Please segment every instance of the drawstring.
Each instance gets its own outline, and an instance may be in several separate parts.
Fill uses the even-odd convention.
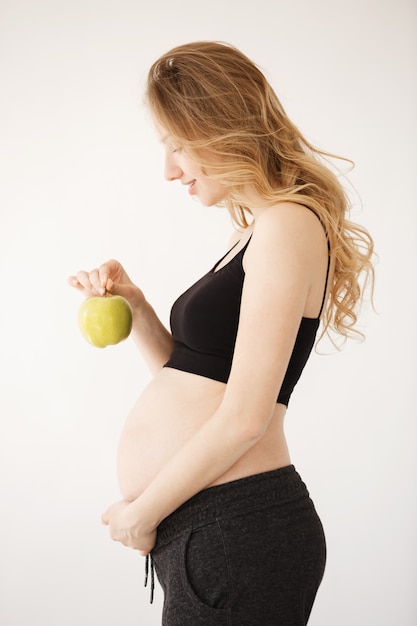
[[[154,593],[154,566],[152,554],[148,554],[147,556],[146,554],[145,567],[145,575],[144,586],[147,587],[148,580],[149,566],[150,565],[151,582],[150,589],[150,601],[151,605],[153,603]]]

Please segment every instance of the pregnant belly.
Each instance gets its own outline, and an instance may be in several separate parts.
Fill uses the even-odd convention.
[[[131,500],[139,496],[158,472],[175,452],[181,448],[184,444],[213,413],[221,402],[225,387],[223,383],[165,367],[144,390],[130,411],[120,437],[117,459],[118,477],[122,497]]]

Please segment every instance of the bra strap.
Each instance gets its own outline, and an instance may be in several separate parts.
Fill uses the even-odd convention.
[[[320,309],[318,316],[318,318],[320,318],[325,304],[327,291],[329,274],[330,272],[330,265],[331,261],[330,248],[330,244],[329,239],[326,232],[327,241],[328,253],[328,259],[326,275],[324,290],[323,297]]]

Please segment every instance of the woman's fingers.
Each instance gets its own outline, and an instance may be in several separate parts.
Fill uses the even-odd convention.
[[[88,275],[88,278],[93,289],[98,295],[105,295],[105,290],[106,280],[100,276],[100,273],[98,269],[91,270]]]
[[[98,270],[92,270],[91,272],[81,271],[77,272],[76,276],[70,276],[68,279],[68,283],[73,287],[77,289],[86,295],[105,295],[105,287],[101,283],[101,281]]]
[[[103,296],[107,293],[113,295],[119,295],[125,298],[133,305],[137,305],[143,302],[144,298],[143,294],[138,287],[134,285],[119,262],[114,260],[111,260],[90,271],[80,271],[74,276],[68,277],[68,283],[82,293],[85,297],[96,296]]]
[[[93,295],[104,295],[105,291],[104,287],[100,283],[99,271],[96,269],[89,272],[84,271],[80,271],[76,274],[76,278],[78,282],[85,290]]]
[[[91,292],[87,290],[85,286],[78,280],[77,276],[70,276],[67,281],[70,286],[76,289],[85,295],[91,295]]]

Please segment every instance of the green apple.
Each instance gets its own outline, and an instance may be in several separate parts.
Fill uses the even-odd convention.
[[[78,317],[78,323],[82,334],[87,341],[94,346],[102,348],[107,346],[116,344],[127,338],[131,332],[132,324],[132,310],[127,300],[120,296],[107,296],[88,297],[82,304],[79,310]]]

